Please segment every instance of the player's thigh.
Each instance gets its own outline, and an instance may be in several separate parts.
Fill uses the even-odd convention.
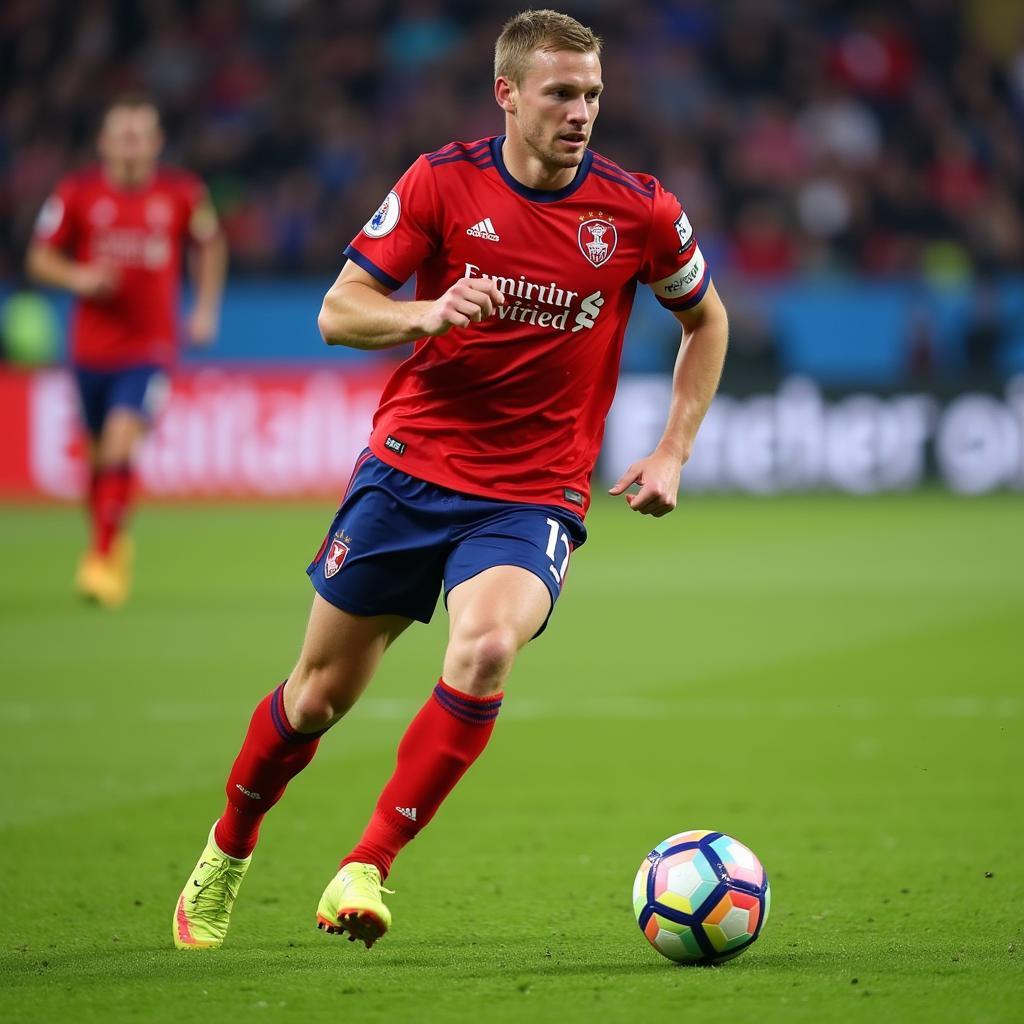
[[[99,440],[99,460],[105,464],[120,464],[131,460],[138,445],[165,403],[168,392],[168,381],[165,373],[156,366],[139,366],[111,373],[105,397],[105,410]]]
[[[126,407],[116,407],[106,415],[98,442],[98,458],[101,465],[120,465],[131,461],[138,445],[148,429],[148,423],[137,411]]]
[[[447,604],[450,619],[449,640],[449,654],[460,645],[496,632],[503,634],[516,651],[537,634],[549,616],[552,605],[552,598],[548,588],[535,572],[517,565],[495,565],[453,587],[448,595]]]
[[[445,596],[454,634],[478,628],[482,620],[508,622],[518,631],[533,626],[523,643],[542,632],[563,590],[572,552],[586,541],[587,532],[579,517],[549,506],[506,505],[495,510],[493,502],[466,501],[465,507],[479,515],[458,531],[458,538],[445,564]],[[472,606],[467,608],[467,598],[472,598]],[[501,593],[505,584],[509,588],[507,593]]]
[[[107,398],[111,376],[107,373],[74,366],[73,371],[79,402],[79,409],[82,421],[89,439],[92,454],[98,457],[98,445],[107,411]]]
[[[303,719],[319,705],[328,705],[332,711],[331,717],[339,717],[352,706],[369,683],[385,651],[411,623],[412,619],[390,614],[362,616],[345,611],[315,594],[299,659],[284,690],[285,708],[290,718]]]
[[[486,569],[452,589],[448,603],[451,620],[450,635],[444,658],[443,678],[450,686],[474,696],[483,697],[502,690],[519,650],[543,627],[551,608],[551,597],[544,583],[532,572],[515,565],[501,565]]]

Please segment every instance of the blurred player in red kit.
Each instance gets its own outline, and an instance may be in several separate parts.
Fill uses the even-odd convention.
[[[676,506],[680,472],[718,384],[727,344],[727,319],[684,210],[652,175],[627,172],[587,147],[602,95],[600,40],[578,21],[553,11],[526,11],[507,22],[495,48],[495,98],[505,117],[504,136],[452,143],[416,160],[346,250],[348,262],[324,300],[318,323],[326,342],[374,350],[415,343],[384,388],[367,448],[358,459],[344,499],[308,572],[316,593],[300,656],[288,679],[257,706],[227,782],[227,805],[175,907],[172,937],[181,949],[220,947],[265,814],[314,755],[320,737],[357,702],[387,649],[414,620],[428,621],[442,590],[451,625],[441,676],[398,745],[396,767],[366,828],[321,896],[315,919],[321,928],[373,944],[392,923],[382,886],[399,851],[423,828],[489,741],[502,701],[504,685],[520,648],[546,628],[575,550],[584,543],[590,481],[617,378],[622,341],[637,284],[646,284],[682,324],[682,337],[664,435],[654,451],[627,468],[612,489],[635,513],[660,518]],[[389,294],[416,273],[416,300],[394,301]],[[345,806],[342,787],[320,828]]]
[[[158,111],[147,98],[127,95],[114,100],[105,113],[98,140],[100,164],[66,176],[43,205],[27,257],[28,275],[40,284],[66,289],[76,297],[71,332],[70,353],[89,445],[88,509],[91,521],[91,542],[78,567],[76,585],[82,594],[110,608],[122,604],[130,590],[131,546],[124,529],[135,492],[134,455],[166,392],[166,371],[175,363],[178,346],[178,308],[184,249],[191,245],[195,303],[185,325],[191,343],[209,345],[216,332],[227,259],[227,249],[204,185],[192,173],[158,164],[163,141]]]

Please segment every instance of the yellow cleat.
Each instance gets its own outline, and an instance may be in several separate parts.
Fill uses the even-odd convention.
[[[132,567],[134,553],[133,544],[129,537],[123,536],[117,539],[110,554],[105,556],[91,550],[85,553],[80,561],[75,580],[76,588],[81,595],[107,608],[118,608],[126,601],[131,587]]]
[[[115,539],[112,549],[110,558],[118,578],[122,596],[122,602],[129,595],[132,585],[133,569],[135,552],[133,539],[126,534],[121,534]]]
[[[108,608],[118,607],[123,601],[125,596],[115,569],[110,559],[90,550],[82,558],[79,564],[75,580],[76,589],[85,598]]]
[[[362,940],[368,949],[389,930],[391,923],[391,913],[380,897],[382,892],[393,893],[381,885],[380,872],[375,865],[353,862],[344,865],[328,885],[322,896],[317,909],[317,927],[332,934],[348,933],[350,941]]]
[[[201,857],[178,899],[172,924],[174,945],[179,949],[216,949],[222,945],[228,930],[232,910],[242,881],[251,862],[251,856],[242,860],[229,857],[216,848],[212,831]]]

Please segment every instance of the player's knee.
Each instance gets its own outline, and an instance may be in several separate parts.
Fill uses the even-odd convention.
[[[335,671],[329,666],[298,666],[289,679],[289,689],[293,692],[286,691],[285,707],[291,726],[301,732],[315,732],[331,726],[348,712],[352,702],[345,697]]]
[[[118,465],[130,462],[138,444],[145,432],[145,423],[139,414],[130,409],[115,409],[108,417],[105,423],[99,440],[98,451],[98,460],[101,465]]]
[[[463,680],[473,694],[484,695],[500,689],[513,664],[518,648],[514,631],[501,627],[492,627],[467,640],[462,646]]]

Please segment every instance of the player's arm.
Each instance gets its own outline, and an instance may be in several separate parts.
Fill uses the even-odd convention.
[[[228,249],[226,239],[220,230],[214,208],[204,191],[204,197],[191,215],[189,229],[192,246],[189,263],[195,301],[186,323],[186,330],[193,345],[207,345],[213,341],[217,331],[228,262]]]
[[[79,298],[96,301],[110,297],[117,289],[120,278],[118,268],[105,261],[80,261],[67,254],[73,249],[78,230],[76,216],[78,192],[75,179],[70,177],[61,182],[45,201],[39,212],[26,258],[26,272],[29,279],[38,284],[67,290]]]
[[[666,424],[660,441],[652,454],[632,464],[610,490],[611,495],[621,494],[634,483],[641,485],[638,494],[626,494],[626,501],[634,511],[660,517],[676,508],[681,470],[690,455],[697,432],[718,387],[727,347],[728,324],[726,311],[712,282],[701,301],[690,309],[674,313],[684,330],[674,369],[671,401]]]
[[[504,304],[504,297],[492,280],[481,278],[461,278],[436,300],[401,301],[389,298],[391,289],[354,262],[349,261],[325,296],[317,323],[324,341],[329,345],[340,345],[361,349],[384,349],[411,342],[426,336],[440,336],[454,327],[465,327],[491,316],[499,305]]]
[[[112,294],[117,288],[119,277],[116,267],[109,264],[80,262],[72,258],[55,246],[39,240],[33,240],[28,247],[26,262],[26,271],[29,279],[40,285],[64,289],[81,298],[94,300],[104,298]]]

